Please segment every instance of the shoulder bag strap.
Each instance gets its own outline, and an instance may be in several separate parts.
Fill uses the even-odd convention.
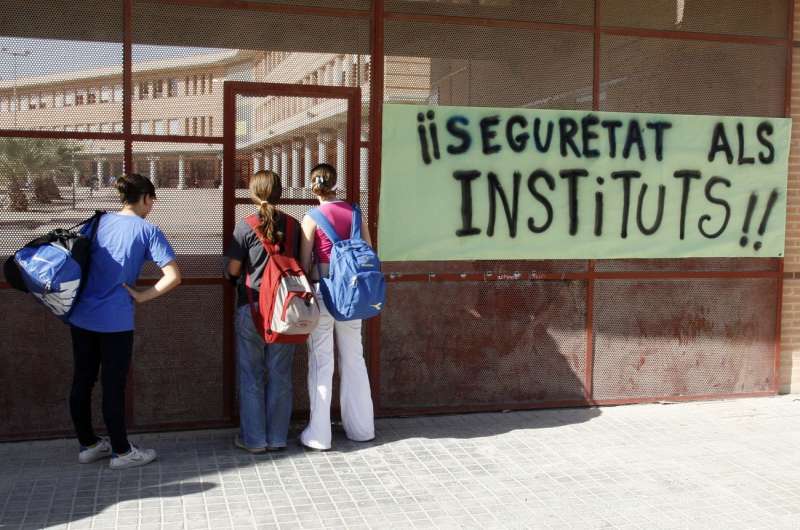
[[[313,208],[307,213],[315,222],[319,228],[323,231],[330,241],[334,244],[340,241],[340,239],[333,226],[330,222],[318,208]]]

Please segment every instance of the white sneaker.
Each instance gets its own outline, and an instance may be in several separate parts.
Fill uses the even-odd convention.
[[[104,458],[110,457],[112,454],[112,450],[109,439],[106,437],[100,437],[99,441],[92,446],[86,447],[81,446],[78,459],[81,464],[88,464]]]
[[[151,449],[140,449],[130,443],[130,450],[128,453],[120,455],[114,454],[111,459],[109,466],[112,469],[122,469],[146,465],[156,459],[157,455],[155,450]]]

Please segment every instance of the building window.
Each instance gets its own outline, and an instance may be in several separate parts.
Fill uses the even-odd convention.
[[[20,111],[29,109],[28,104],[29,99],[28,96],[22,96],[17,99],[19,99],[18,103],[18,107],[17,107]]]
[[[73,92],[65,92],[64,97],[64,106],[67,107],[74,105],[76,101],[76,94]]]
[[[159,98],[163,96],[164,92],[164,84],[163,80],[156,80],[158,81],[154,81],[153,96],[153,98]]]
[[[209,74],[208,77],[208,93],[211,94],[213,93],[213,74]]]
[[[193,92],[192,90],[193,95],[197,95],[197,88],[198,80],[197,76],[193,76]]]
[[[186,76],[188,77],[185,77],[184,87],[185,89],[185,95],[187,96],[189,95],[190,87],[190,77]]]
[[[0,113],[9,111],[8,110],[8,102],[6,98],[2,97],[0,97]]]
[[[206,133],[206,118],[204,115],[201,119],[200,126],[201,124],[200,131],[200,135],[205,137]]]
[[[95,89],[90,89],[88,93],[86,103],[89,104],[93,104],[97,103],[97,94]]]
[[[206,84],[206,76],[204,75],[201,76],[200,84],[201,94],[205,94]]]
[[[213,136],[213,118],[214,117],[210,116],[208,118],[208,124],[209,136]]]
[[[112,101],[116,102],[120,102],[122,101],[123,89],[122,85],[116,85],[113,87],[112,96]]]
[[[113,97],[113,91],[111,87],[105,86],[101,87],[100,94],[100,103],[106,103],[112,101]]]
[[[192,120],[192,136],[197,136],[198,128],[198,122],[197,117],[193,117]]]
[[[179,135],[180,133],[180,123],[178,119],[171,119],[170,118],[168,128],[169,126],[169,134],[172,135]]]
[[[140,121],[140,126],[141,134],[151,134],[151,122],[149,121]]]
[[[61,108],[65,106],[65,100],[63,92],[55,95],[54,104],[55,108]]]
[[[106,127],[108,126],[104,123],[100,123],[98,127],[99,132],[106,132]]]
[[[156,120],[154,123],[154,133],[158,135],[162,135],[166,134],[166,124],[164,120]]]
[[[39,101],[38,102],[38,107],[39,109],[43,109],[47,108],[47,97],[40,94],[38,97]]]
[[[178,81],[175,79],[169,79],[168,82],[167,91],[167,96],[170,97],[174,97],[177,95],[178,89]]]
[[[185,126],[184,133],[186,136],[190,135],[190,120],[187,116],[187,118],[185,118]]]
[[[147,99],[149,96],[149,83],[147,82],[142,82],[140,83],[139,84],[139,96],[138,96],[140,100]]]

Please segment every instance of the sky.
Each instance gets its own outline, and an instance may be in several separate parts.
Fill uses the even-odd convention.
[[[122,56],[122,43],[100,43],[94,42],[14,38],[0,37],[0,48],[4,47],[16,52],[30,50],[30,56],[17,58],[18,77],[27,77],[54,74],[100,67],[118,66],[121,72]],[[139,45],[133,45],[133,58],[134,62],[158,59],[174,58],[225,51],[212,48],[178,47]],[[13,59],[6,54],[0,52],[0,81],[13,79]]]

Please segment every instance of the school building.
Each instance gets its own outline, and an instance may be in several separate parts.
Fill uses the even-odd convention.
[[[176,247],[186,281],[176,292],[139,308],[127,414],[133,431],[234,425],[237,421],[232,289],[222,278],[222,252],[236,220],[252,210],[245,185],[253,171],[272,168],[284,179],[284,209],[299,218],[314,202],[306,178],[312,165],[326,160],[340,168],[340,197],[361,203],[374,236],[378,229],[382,152],[393,147],[382,142],[384,103],[741,116],[792,117],[800,111],[800,92],[792,89],[800,57],[795,0],[541,0],[349,0],[338,2],[315,0],[82,0],[0,1],[0,259],[47,229],[74,224],[98,208],[114,208],[112,179],[129,169],[152,178],[160,196],[152,217]],[[800,167],[796,140],[790,154],[785,258],[494,260],[384,262],[388,289],[386,311],[365,326],[364,338],[377,414],[393,415],[761,396],[800,391]],[[0,441],[59,436],[72,432],[67,407],[72,362],[68,328],[0,278]],[[295,407],[300,416],[307,407],[304,348],[299,348],[295,363]],[[33,189],[40,180],[54,179],[62,197],[41,202]],[[9,198],[19,186],[28,201],[25,209]],[[142,281],[155,282],[156,271],[147,268]]]

